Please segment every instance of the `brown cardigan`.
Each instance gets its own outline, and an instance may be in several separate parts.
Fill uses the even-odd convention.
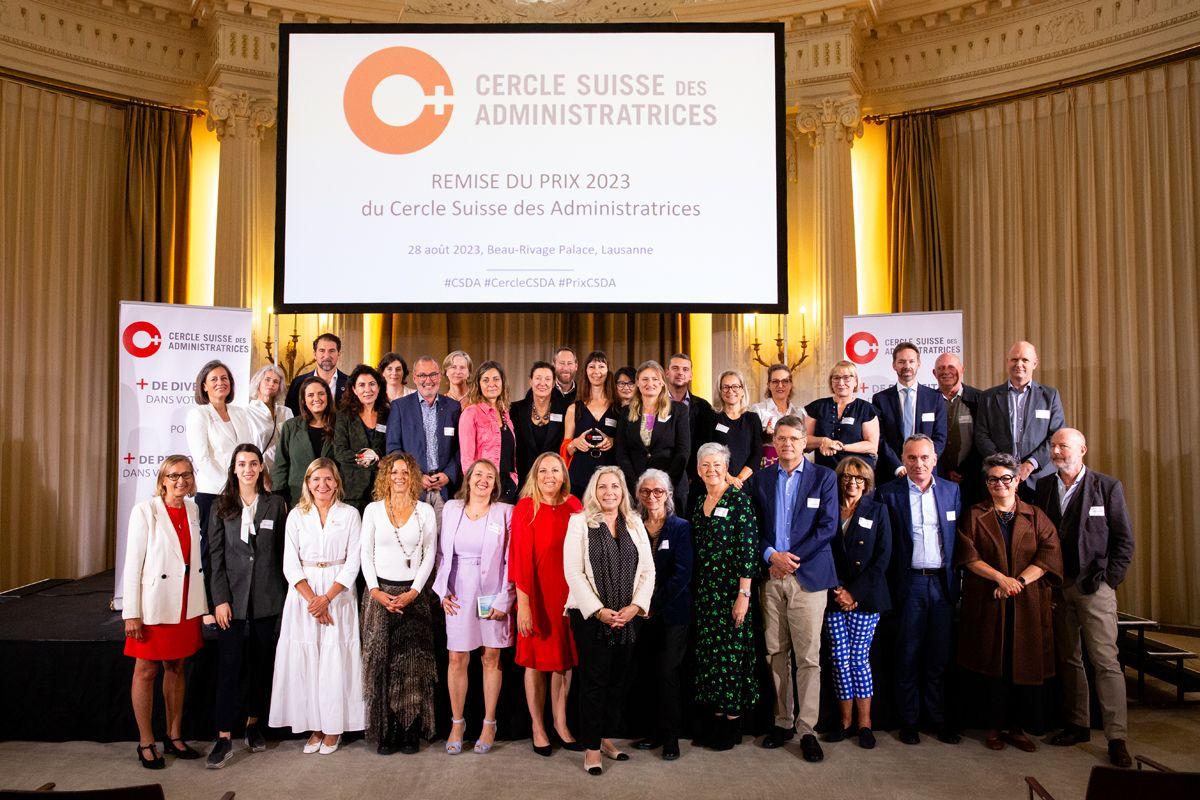
[[[1008,552],[991,501],[972,506],[958,528],[955,561],[957,567],[963,567],[963,601],[958,647],[958,663],[966,669],[992,677],[1002,677],[1005,618],[1008,602],[993,598],[995,582],[982,578],[964,566],[979,559],[1003,574],[1015,578],[1031,564],[1042,568],[1046,573],[1013,598],[1014,628],[1011,678],[1016,685],[1039,685],[1056,672],[1051,603],[1052,586],[1061,583],[1063,567],[1058,537],[1054,526],[1042,511],[1022,501],[1017,502],[1012,531],[1013,564],[1009,564]]]

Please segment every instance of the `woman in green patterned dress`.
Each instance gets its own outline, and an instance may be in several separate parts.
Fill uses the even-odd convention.
[[[756,570],[757,521],[750,497],[726,482],[730,451],[719,443],[707,443],[698,448],[697,468],[707,493],[695,506],[692,518],[695,559],[696,699],[713,717],[701,721],[702,728],[712,727],[702,738],[714,750],[728,750],[741,741],[740,718],[758,702],[753,627],[748,617],[751,582]]]

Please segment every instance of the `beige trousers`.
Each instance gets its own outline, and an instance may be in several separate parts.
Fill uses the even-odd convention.
[[[1071,724],[1086,728],[1090,727],[1089,686],[1082,657],[1081,645],[1085,646],[1094,670],[1105,735],[1108,740],[1125,739],[1127,735],[1127,703],[1124,671],[1118,659],[1117,601],[1115,590],[1103,582],[1092,595],[1081,594],[1075,585],[1062,589],[1062,601],[1055,604],[1053,614],[1057,654],[1064,694],[1065,715]]]
[[[806,592],[793,576],[782,579],[768,579],[761,586],[761,602],[767,659],[771,669],[776,694],[775,711],[775,725],[787,729],[795,728],[800,735],[813,734],[819,711],[820,687],[820,668],[819,659],[821,635],[828,594],[826,590]],[[791,656],[795,653],[795,694],[793,689]],[[799,717],[794,716],[795,699],[799,697]]]

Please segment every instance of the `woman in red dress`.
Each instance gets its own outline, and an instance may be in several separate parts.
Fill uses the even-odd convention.
[[[162,743],[164,752],[187,760],[201,757],[180,737],[185,685],[184,660],[202,648],[201,618],[208,610],[201,565],[198,505],[190,498],[195,492],[193,464],[187,456],[173,455],[164,459],[156,478],[157,496],[135,506],[131,513],[123,573],[123,617],[125,621],[125,654],[136,658],[131,689],[132,702],[139,731],[138,757],[144,767],[159,770],[166,765],[156,749],[152,720],[154,685],[160,662],[165,671],[162,683],[168,732]]]
[[[551,743],[544,724],[544,709],[549,681],[554,727],[564,749],[580,752],[583,748],[570,733],[566,711],[572,671],[578,660],[569,622],[564,610],[568,592],[563,566],[563,545],[570,516],[583,510],[579,500],[571,495],[566,466],[558,453],[543,453],[534,462],[513,512],[509,563],[510,575],[517,589],[517,632],[516,663],[525,667],[525,689],[532,725],[533,752],[543,756],[552,755]]]

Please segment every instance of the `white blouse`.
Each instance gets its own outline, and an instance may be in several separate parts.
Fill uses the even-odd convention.
[[[765,431],[773,433],[775,426],[784,415],[793,415],[798,417],[803,421],[807,415],[803,407],[794,403],[790,403],[786,412],[779,411],[773,399],[768,398],[751,406],[751,410],[759,416],[762,426]]]
[[[229,423],[222,420],[210,403],[189,409],[186,419],[186,437],[195,472],[196,491],[205,494],[219,494],[224,487],[233,450],[241,443],[258,444],[256,430],[250,420],[245,407],[230,405],[225,406],[229,416]]]
[[[378,576],[395,581],[412,581],[412,588],[419,592],[423,590],[433,570],[437,555],[437,524],[434,509],[426,502],[417,502],[414,510],[404,525],[398,528],[390,522],[384,501],[376,501],[367,506],[363,515],[361,543],[361,556],[362,570],[368,589],[379,588]]]
[[[258,445],[263,454],[264,464],[268,472],[274,464],[276,448],[283,423],[294,417],[292,411],[283,404],[276,405],[272,411],[261,400],[255,399],[250,402],[246,408],[247,417],[256,435],[254,443]]]

